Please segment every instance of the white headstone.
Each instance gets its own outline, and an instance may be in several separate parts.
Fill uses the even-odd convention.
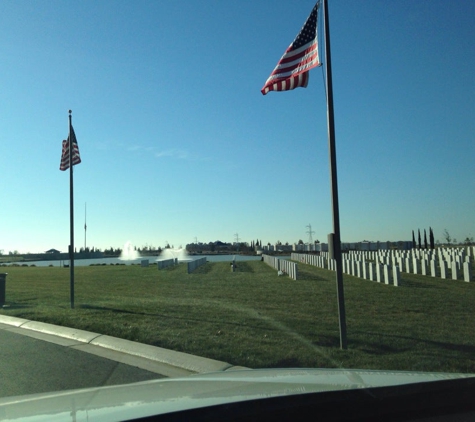
[[[444,260],[440,260],[440,267],[441,277],[442,279],[446,279],[447,277],[447,262]]]
[[[393,266],[393,285],[395,286],[399,286],[400,278],[400,274],[399,267],[397,266]]]
[[[369,262],[368,265],[369,270],[368,275],[368,280],[374,281],[376,279],[376,275],[374,266],[374,262]]]
[[[422,275],[427,275],[427,268],[428,270],[427,266],[427,262],[424,257],[424,259],[422,259],[420,263],[421,263],[421,271]]]
[[[378,261],[375,265],[376,269],[376,281],[379,283],[383,282],[382,281],[383,274],[382,273],[382,267],[380,263]]]
[[[364,261],[362,264],[362,268],[363,276],[364,279],[369,279],[369,271],[368,262]]]
[[[418,274],[418,264],[419,266],[418,262],[419,262],[418,258],[414,257],[413,260],[413,272],[414,274]]]
[[[451,269],[452,271],[452,278],[453,280],[457,280],[458,278],[458,266],[456,261],[454,261],[453,260]]]
[[[472,270],[471,265],[469,262],[465,262],[463,265],[464,277],[464,281],[469,282],[472,280]]]
[[[385,284],[391,284],[391,272],[389,270],[390,267],[387,265],[383,265],[384,279]]]

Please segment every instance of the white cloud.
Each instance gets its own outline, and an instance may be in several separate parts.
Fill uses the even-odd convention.
[[[189,154],[186,150],[176,149],[168,149],[170,150],[165,150],[155,153],[156,158],[166,157],[170,157],[180,159],[187,159],[189,158]]]

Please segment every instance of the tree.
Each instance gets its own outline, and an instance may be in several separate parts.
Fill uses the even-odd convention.
[[[443,236],[446,241],[446,243],[450,245],[451,244],[451,240],[452,240],[450,235],[447,229],[444,229]]]
[[[421,243],[421,238],[420,229],[418,229],[418,246],[420,250],[422,246]]]
[[[428,245],[426,231],[424,228],[424,247],[427,251],[428,247]]]
[[[413,249],[415,249],[417,245],[416,246],[415,233],[414,235],[414,230],[412,230],[412,245]]]
[[[248,253],[250,248],[249,249],[249,244],[246,242],[241,242],[239,248],[240,251],[244,253]]]
[[[434,241],[434,237],[433,232],[431,227],[430,229],[430,236],[429,234],[430,240],[430,245],[431,249],[434,249],[435,247]]]

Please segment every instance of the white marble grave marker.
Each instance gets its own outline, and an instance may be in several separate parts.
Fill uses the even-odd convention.
[[[399,267],[397,266],[393,266],[393,285],[395,286],[399,286],[400,278],[400,274]]]
[[[471,281],[472,277],[472,270],[471,265],[469,262],[465,262],[463,265],[464,277],[464,281],[469,282]]]

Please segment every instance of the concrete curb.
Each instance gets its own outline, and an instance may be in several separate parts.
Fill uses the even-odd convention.
[[[197,373],[204,373],[209,372],[224,371],[232,367],[230,364],[223,362],[166,349],[117,338],[111,337],[106,335],[102,335],[92,340],[90,344],[126,353],[167,364],[172,366],[179,367]]]
[[[225,362],[215,360],[144,344],[87,331],[35,321],[3,315],[0,315],[0,324],[9,325],[14,327],[38,332],[65,338],[92,345],[112,350],[147,359],[152,361],[166,364],[174,367],[181,368],[194,373],[203,373],[232,370],[245,369],[250,368],[237,367]]]
[[[39,332],[52,335],[58,336],[85,343],[89,343],[101,334],[94,333],[72,328],[57,326],[52,324],[29,320],[17,328],[21,328]],[[0,317],[0,322],[2,322],[1,315]]]

